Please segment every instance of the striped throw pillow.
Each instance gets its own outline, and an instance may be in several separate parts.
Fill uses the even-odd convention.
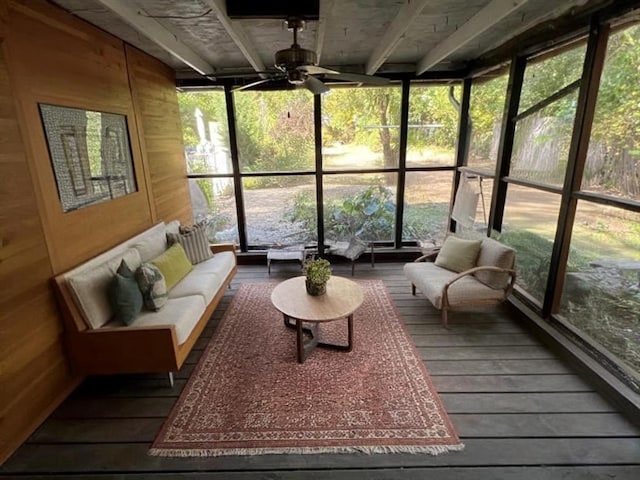
[[[192,265],[202,262],[213,257],[206,235],[205,227],[200,225],[196,225],[188,228],[181,227],[181,233],[177,234],[173,233],[167,233],[167,241],[170,246],[178,242],[183,248],[188,258]]]

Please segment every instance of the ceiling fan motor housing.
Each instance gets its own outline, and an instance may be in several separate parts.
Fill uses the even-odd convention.
[[[311,65],[315,65],[317,60],[315,52],[310,50],[304,49],[295,43],[290,48],[282,50],[276,52],[275,57],[275,66],[280,69],[287,72],[296,69],[301,66]]]

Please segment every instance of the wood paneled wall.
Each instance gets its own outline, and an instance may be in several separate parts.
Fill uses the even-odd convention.
[[[60,273],[105,250],[153,223],[129,83],[123,42],[45,2],[10,2],[7,38],[9,68],[16,90],[28,145],[43,209],[43,223],[54,273]],[[127,115],[138,192],[119,198],[63,214],[38,108],[39,103],[76,107]]]
[[[141,139],[145,164],[149,166],[150,190],[154,202],[152,208],[158,220],[177,219],[186,224],[192,223],[192,214],[190,194],[188,184],[184,180],[187,174],[182,137],[182,131],[173,70],[155,59],[126,44],[126,54],[130,81]]]
[[[25,433],[33,430],[46,418],[52,405],[62,400],[76,384],[77,380],[71,373],[63,352],[61,337],[62,328],[49,282],[52,274],[45,237],[42,228],[38,206],[15,108],[3,47],[0,51],[0,286],[0,396],[0,462],[24,440]]]
[[[62,321],[56,305],[50,280],[52,276],[69,269],[161,220],[191,221],[190,201],[182,150],[180,123],[174,79],[170,69],[140,52],[125,46],[123,42],[71,15],[44,0],[0,0],[0,246],[0,419],[0,464],[69,393],[81,379],[73,374],[64,354]],[[37,103],[77,107],[126,115],[139,191],[117,199],[64,214],[58,196]]]

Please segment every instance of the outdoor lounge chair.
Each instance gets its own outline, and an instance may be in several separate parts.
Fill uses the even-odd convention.
[[[354,277],[355,269],[355,261],[364,253],[365,253],[368,247],[370,248],[371,262],[371,267],[374,268],[374,243],[372,242],[367,243],[354,236],[350,240],[349,242],[339,242],[329,246],[328,253],[334,255],[345,257],[351,261],[351,273]]]
[[[441,248],[437,248],[411,263],[405,264],[403,271],[412,284],[412,294],[416,295],[416,288],[423,293],[436,309],[441,310],[443,325],[447,326],[447,313],[450,308],[486,306],[497,305],[506,299],[511,292],[516,279],[515,264],[515,251],[495,240],[488,238],[481,240],[466,240],[450,235],[445,241]]]

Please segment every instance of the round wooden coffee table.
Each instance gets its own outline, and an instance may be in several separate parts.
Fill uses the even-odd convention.
[[[272,292],[271,299],[273,306],[283,314],[285,325],[290,328],[295,328],[297,332],[297,361],[302,364],[313,348],[320,347],[343,351],[351,351],[353,347],[353,312],[362,304],[363,298],[361,289],[355,282],[342,277],[332,276],[328,282],[325,294],[318,296],[312,296],[306,293],[305,276],[300,276],[285,281],[277,285]],[[348,345],[338,345],[319,341],[318,332],[319,323],[337,320],[347,317],[348,329]],[[311,334],[311,339],[304,343],[304,332]],[[312,324],[310,328],[303,327],[303,322],[307,322]]]

